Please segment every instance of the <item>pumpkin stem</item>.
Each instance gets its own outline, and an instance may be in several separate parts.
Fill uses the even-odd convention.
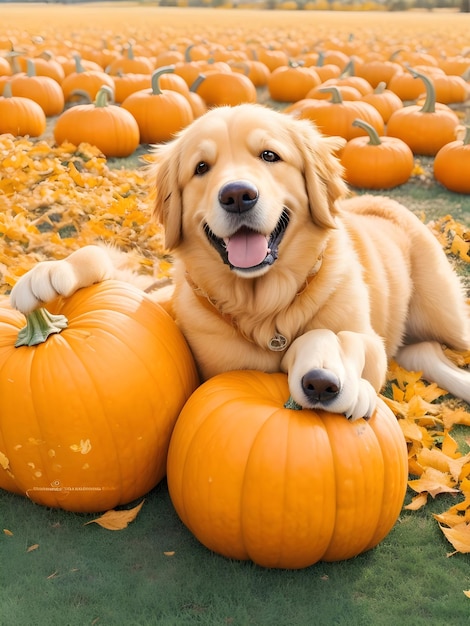
[[[353,59],[350,59],[343,69],[341,73],[339,78],[344,78],[348,77],[356,75],[355,74],[355,70],[354,63]]]
[[[97,93],[94,103],[95,107],[106,107],[110,103],[114,102],[114,94],[113,89],[106,85],[103,85]]]
[[[465,133],[465,135],[463,139],[463,144],[466,145],[470,145],[470,126],[466,126]]]
[[[381,141],[376,129],[369,124],[363,120],[359,119],[355,119],[352,124],[352,126],[359,127],[365,130],[369,136],[369,145],[381,145]]]
[[[379,82],[374,91],[375,94],[383,94],[386,89],[387,85],[388,84],[384,81],[380,81],[382,82]]]
[[[319,89],[320,92],[328,93],[332,93],[332,97],[330,101],[333,104],[342,104],[343,100],[341,94],[339,90],[336,86],[333,86],[329,87],[324,87]]]
[[[26,61],[27,66],[27,70],[26,75],[29,77],[35,77],[36,75],[36,70],[34,62],[32,59],[27,58]]]
[[[245,76],[248,76],[250,71],[250,68],[248,64],[243,62],[234,62],[236,63],[232,63],[229,65],[233,68],[240,68],[242,69]]]
[[[289,396],[289,398],[284,405],[284,408],[294,410],[302,410],[303,407],[296,402],[292,397],[293,396]]]
[[[190,44],[185,48],[184,55],[184,60],[187,64],[188,63],[192,62],[191,52],[192,50],[195,46],[195,44]]]
[[[68,326],[68,319],[63,315],[56,315],[49,313],[44,307],[30,312],[26,317],[26,326],[19,331],[15,347],[26,346],[34,346],[45,342],[49,335],[60,332]]]
[[[82,64],[82,60],[80,55],[78,53],[74,54],[73,53],[73,57],[75,62],[75,72],[78,73],[82,73],[86,71]]]
[[[133,47],[131,42],[128,42],[126,53],[127,59],[132,60],[134,60],[134,54]]]
[[[191,85],[189,89],[190,92],[196,92],[200,84],[206,79],[206,75],[204,74],[199,74],[197,78],[195,80]]]
[[[159,85],[159,80],[161,75],[165,73],[174,73],[175,68],[172,64],[168,66],[164,66],[154,71],[151,76],[151,86],[153,95],[161,95],[162,92]]]
[[[434,113],[435,111],[436,97],[434,84],[431,78],[422,73],[417,71],[410,67],[407,67],[408,71],[412,74],[414,78],[421,78],[425,84],[426,90],[426,98],[424,103],[420,111],[424,113]]]
[[[13,96],[11,86],[11,81],[10,83],[9,81],[5,83],[2,95],[5,98],[12,98]]]

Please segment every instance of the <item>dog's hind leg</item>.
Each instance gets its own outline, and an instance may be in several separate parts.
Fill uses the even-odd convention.
[[[405,346],[399,350],[396,356],[396,360],[401,366],[410,371],[422,372],[423,378],[429,381],[436,382],[439,386],[455,396],[470,404],[470,371],[459,368],[446,357],[440,343],[429,341]]]

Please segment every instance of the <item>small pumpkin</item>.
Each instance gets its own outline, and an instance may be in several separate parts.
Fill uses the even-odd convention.
[[[150,87],[151,79],[149,74],[144,74],[130,73],[124,74],[118,73],[111,76],[114,83],[114,99],[116,103],[120,104],[131,94]]]
[[[447,143],[437,153],[434,159],[434,176],[436,180],[449,190],[457,193],[470,194],[470,126],[466,126],[464,138]]]
[[[140,139],[142,143],[158,143],[167,141],[193,121],[194,117],[190,103],[185,96],[172,89],[161,89],[160,84],[160,79],[163,75],[173,72],[173,68],[166,66],[158,70],[154,71],[151,77],[151,88],[137,91],[128,96],[123,102],[121,106],[132,114],[136,120],[140,130]]]
[[[367,94],[362,97],[363,101],[367,102],[373,106],[378,110],[386,124],[393,112],[400,109],[404,106],[402,101],[395,93],[388,89],[386,89],[386,83],[383,81],[378,84],[372,93]]]
[[[102,70],[87,69],[85,64],[78,55],[74,55],[75,71],[74,71],[65,76],[61,86],[63,91],[65,103],[77,99],[77,92],[87,93],[90,100],[94,100],[100,88],[105,84],[113,90],[114,84],[112,77],[107,74]]]
[[[368,135],[364,129],[353,126],[354,120],[358,118],[362,119],[374,127],[379,134],[384,134],[384,122],[379,112],[372,105],[361,100],[343,100],[337,86],[324,87],[324,91],[331,94],[331,99],[327,101],[311,99],[305,99],[303,105],[290,113],[302,119],[310,119],[316,123],[323,134],[333,136],[340,136],[348,140],[361,135]]]
[[[66,141],[76,145],[85,142],[94,145],[99,148],[106,157],[127,157],[137,149],[140,140],[139,127],[132,114],[128,111],[116,105],[110,104],[113,96],[112,90],[105,85],[98,92],[94,103],[77,105],[68,109],[57,119],[54,129],[54,138],[59,146]]]
[[[456,129],[459,124],[459,119],[455,112],[446,105],[436,102],[435,90],[432,78],[411,68],[410,72],[417,80],[421,80],[426,88],[426,98],[423,106],[415,105],[406,106],[394,112],[390,117],[387,124],[387,135],[399,138],[409,145],[414,154],[433,156],[446,144],[454,140]]]
[[[371,60],[357,65],[356,70],[356,75],[366,79],[371,86],[375,89],[380,83],[384,82],[387,85],[395,74],[402,71],[400,64],[391,61],[383,60]]]
[[[106,69],[107,73],[111,75],[130,73],[141,74],[151,74],[154,68],[152,63],[149,58],[141,55],[135,57],[132,42],[129,42],[126,47],[125,52],[122,56],[114,59],[109,64]]]
[[[307,68],[293,64],[289,64],[291,65],[279,67],[272,71],[268,78],[267,85],[271,99],[278,102],[295,102],[307,97],[307,93],[322,83],[314,68]]]
[[[196,89],[196,93],[200,95],[208,107],[219,106],[234,106],[244,103],[254,103],[258,100],[255,86],[249,78],[243,74],[231,71],[229,72],[212,72],[205,74],[201,74],[204,78]]]
[[[294,410],[284,405],[289,394],[286,375],[260,372],[238,371],[219,375],[207,381],[194,392],[182,410],[171,439],[168,457],[167,476],[169,491],[174,506],[182,521],[201,543],[211,550],[232,559],[250,559],[262,567],[302,569],[321,560],[332,561],[347,559],[376,546],[388,533],[396,522],[402,506],[407,486],[407,447],[401,430],[394,415],[379,398],[378,408],[370,420],[349,421],[342,415],[310,410]]]
[[[63,112],[64,104],[64,97],[62,89],[58,82],[50,76],[38,75],[33,60],[27,58],[27,72],[13,75],[11,79],[11,87],[13,96],[20,96],[32,99],[40,105],[47,117],[58,115]]]
[[[414,166],[413,153],[407,144],[398,138],[385,136],[380,137],[376,130],[364,121],[357,119],[352,124],[366,130],[368,137],[357,137],[350,140],[341,151],[340,159],[344,169],[345,178],[349,184],[358,188],[371,189],[389,189],[405,183],[410,177]]]
[[[15,136],[19,136],[28,135],[32,137],[37,137],[46,131],[46,117],[42,108],[34,101],[26,97],[12,95],[11,82],[9,81],[4,85],[3,94],[0,98],[0,134],[9,133]]]
[[[128,284],[110,280],[79,290],[71,297],[58,299],[48,305],[49,314],[43,309],[31,313],[25,328],[23,315],[9,307],[7,299],[0,304],[0,487],[27,496],[38,504],[74,511],[91,512],[106,510],[132,501],[144,495],[165,476],[167,450],[173,426],[184,403],[198,383],[195,366],[187,344],[172,318],[141,291]]]

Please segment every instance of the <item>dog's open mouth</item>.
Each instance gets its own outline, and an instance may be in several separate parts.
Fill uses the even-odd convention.
[[[278,247],[289,224],[289,214],[285,208],[275,228],[268,237],[244,225],[231,236],[223,239],[215,236],[207,224],[203,227],[210,242],[220,255],[224,263],[228,265],[233,269],[251,271],[256,270],[268,265],[272,265],[278,256]]]

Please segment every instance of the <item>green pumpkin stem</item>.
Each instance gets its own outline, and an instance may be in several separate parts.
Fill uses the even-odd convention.
[[[284,408],[294,410],[302,410],[302,406],[297,403],[292,397],[293,396],[289,396],[289,398],[284,405]]]
[[[359,119],[355,119],[352,124],[352,126],[359,127],[365,130],[369,137],[369,145],[381,145],[381,141],[376,129],[369,124],[363,120]]]
[[[468,126],[466,126],[465,133],[465,135],[463,139],[463,144],[466,145],[470,145],[470,125]]]
[[[325,93],[331,93],[332,95],[330,102],[333,104],[341,104],[344,102],[343,101],[340,90],[335,86],[330,86],[332,87],[327,87],[319,88],[319,91]]]
[[[15,347],[26,346],[34,346],[45,342],[51,334],[59,333],[68,326],[68,319],[63,315],[56,315],[49,313],[44,307],[30,312],[26,317],[26,326],[19,331]]]
[[[108,104],[114,102],[114,93],[112,88],[104,84],[97,93],[95,100],[94,105],[99,108],[108,106]]]
[[[410,67],[407,67],[408,71],[412,74],[414,78],[421,78],[425,85],[426,91],[426,98],[424,103],[420,111],[424,113],[434,113],[436,109],[436,96],[434,84],[431,78],[422,73],[417,71]]]
[[[154,71],[151,76],[151,87],[153,95],[161,95],[162,92],[159,83],[160,76],[165,73],[174,73],[175,68],[172,64],[167,66],[161,67]]]
[[[202,74],[199,74],[197,78],[195,80],[191,85],[189,89],[190,92],[197,92],[197,90],[200,84],[206,79],[206,75]]]

